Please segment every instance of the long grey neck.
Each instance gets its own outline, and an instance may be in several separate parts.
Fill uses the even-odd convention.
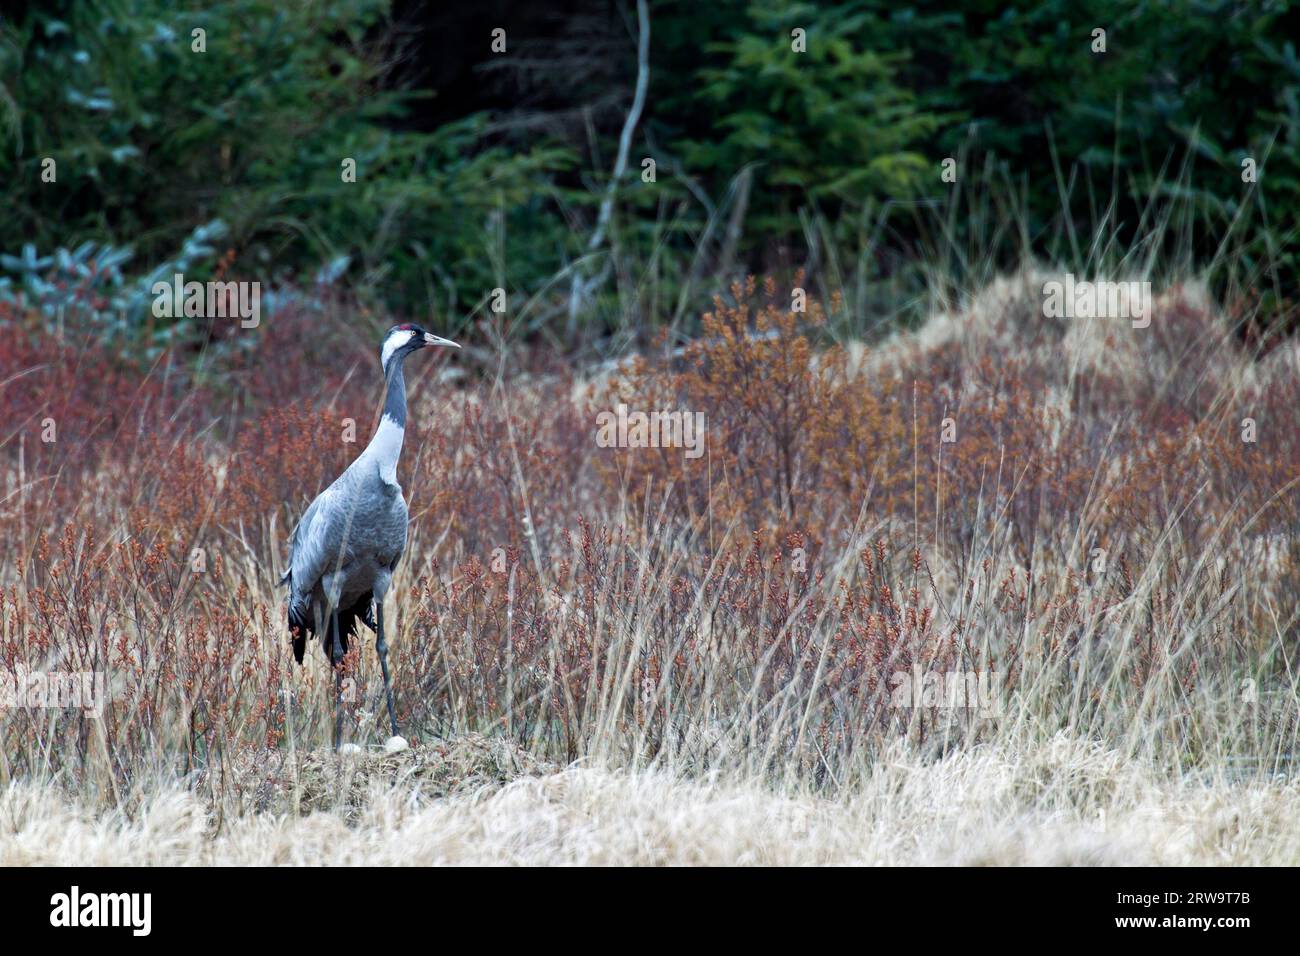
[[[406,397],[403,370],[404,355],[399,353],[390,360],[387,372],[387,390],[384,411],[384,415],[390,418],[398,426],[404,428],[406,419]]]
[[[389,485],[397,487],[396,467],[402,446],[406,416],[406,404],[405,389],[402,367],[403,355],[397,354],[390,360],[387,370],[387,387],[384,410],[377,428],[362,457],[373,461],[377,467],[380,479]]]

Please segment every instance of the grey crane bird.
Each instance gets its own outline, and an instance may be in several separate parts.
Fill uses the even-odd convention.
[[[385,335],[380,355],[386,383],[385,405],[380,422],[368,446],[335,481],[311,503],[292,534],[289,568],[279,582],[290,586],[287,620],[294,635],[295,660],[302,664],[308,634],[320,635],[322,646],[335,671],[336,692],[334,746],[337,750],[342,734],[341,665],[358,618],[376,632],[376,649],[381,665],[393,738],[400,740],[387,661],[387,644],[384,630],[383,601],[406,544],[408,511],[396,473],[407,418],[403,362],[412,352],[431,345],[459,348],[459,344],[432,334],[413,324],[393,326]]]

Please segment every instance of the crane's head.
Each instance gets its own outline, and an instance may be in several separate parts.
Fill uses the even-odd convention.
[[[404,356],[416,350],[430,346],[443,346],[461,348],[456,342],[440,337],[428,332],[417,325],[406,323],[390,328],[384,337],[381,353],[381,363],[386,374],[392,359],[399,355]]]

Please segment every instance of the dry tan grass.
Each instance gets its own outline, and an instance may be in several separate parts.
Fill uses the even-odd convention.
[[[395,756],[375,754],[350,759],[314,754],[303,757],[304,802],[328,803],[340,793],[330,774],[342,777],[346,806],[297,815],[283,808],[216,819],[193,791],[162,788],[130,814],[95,812],[61,800],[49,789],[17,783],[0,795],[0,865],[432,865],[436,864],[641,865],[733,864],[1202,865],[1300,863],[1300,788],[1295,781],[1245,785],[1220,781],[1161,784],[1140,766],[1090,742],[1061,736],[1035,748],[979,747],[927,763],[901,747],[881,760],[854,794],[835,799],[782,794],[755,782],[681,780],[664,771],[625,772],[591,767],[547,768],[498,741],[475,737]]]
[[[352,818],[377,795],[385,790],[399,792],[420,801],[467,794],[483,795],[520,778],[556,772],[559,768],[500,738],[469,733],[450,741],[438,741],[390,754],[377,747],[339,755],[325,748],[291,755],[283,751],[265,750],[240,754],[227,780],[217,771],[200,781],[199,789],[211,796],[209,811],[216,816],[226,794],[234,797],[236,809],[258,812],[288,810],[301,814],[328,809]]]

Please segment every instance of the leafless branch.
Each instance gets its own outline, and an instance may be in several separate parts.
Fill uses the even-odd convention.
[[[650,26],[647,0],[637,0],[638,26],[638,70],[633,102],[622,128],[614,169],[599,210],[597,222],[587,247],[588,253],[596,251],[604,242],[618,184],[625,173],[633,134],[644,108],[649,80],[649,48]],[[568,332],[571,338],[576,330],[577,315],[591,294],[608,273],[605,268],[594,280],[586,281],[580,270],[575,270],[572,278],[569,308]]]

